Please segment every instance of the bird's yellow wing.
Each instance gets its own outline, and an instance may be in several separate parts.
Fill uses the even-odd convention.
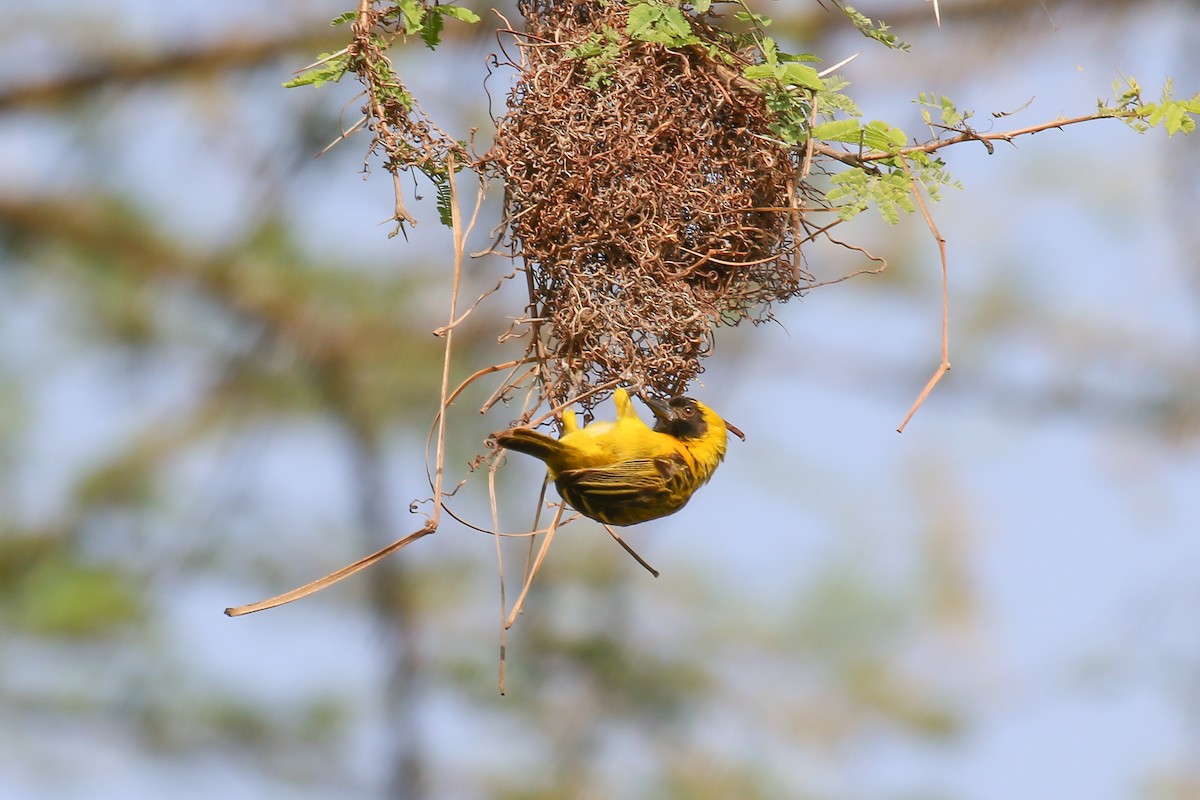
[[[678,453],[658,458],[631,460],[610,465],[562,471],[557,477],[556,485],[561,495],[575,508],[586,516],[612,525],[630,525],[671,514],[683,507],[700,483],[684,459]]]

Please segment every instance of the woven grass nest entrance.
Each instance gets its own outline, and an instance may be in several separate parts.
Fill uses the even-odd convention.
[[[523,262],[529,285],[530,354],[537,359],[545,398],[558,405],[596,389],[580,401],[590,409],[618,383],[629,383],[659,395],[679,394],[702,370],[701,360],[712,351],[716,326],[769,319],[772,305],[798,295],[808,284],[797,244],[802,223],[797,206],[797,156],[771,134],[765,96],[739,74],[751,55],[736,52],[731,35],[695,19],[692,26],[704,43],[676,49],[628,37],[630,7],[620,3],[526,0],[519,5],[527,26],[518,37],[518,76],[485,166],[506,183],[505,209],[513,255]]]

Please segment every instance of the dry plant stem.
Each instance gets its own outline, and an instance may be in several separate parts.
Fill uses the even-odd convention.
[[[367,119],[364,117],[357,121],[347,129],[341,132],[338,137],[333,140],[318,152],[314,158],[322,156],[360,129],[367,127]]]
[[[788,195],[790,199],[792,224],[792,236],[794,245],[793,256],[793,276],[798,282],[803,278],[802,261],[802,250],[804,223],[804,216],[800,208],[801,199],[794,183],[789,188]],[[804,152],[797,179],[802,185],[810,176],[814,153],[814,139],[810,136],[805,143]],[[816,125],[818,101],[814,95],[810,111],[809,124],[810,130]]]
[[[420,538],[436,532],[440,519],[444,469],[445,413],[448,403],[449,376],[454,332],[452,327],[445,332],[445,345],[440,395],[441,405],[438,419],[436,453],[433,490],[436,501],[434,510],[421,529],[349,565],[296,589],[266,600],[224,610],[227,616],[239,616],[285,604],[317,592],[372,565]],[[465,236],[454,178],[453,152],[447,158],[450,181],[453,240],[455,257],[449,314],[450,321],[455,320],[461,275]]]
[[[507,622],[506,582],[504,576],[501,538],[504,534],[499,533],[498,515],[495,490],[495,473],[502,460],[497,458],[492,464],[489,470],[489,495],[492,512],[494,537],[496,543],[500,590],[500,619],[501,623],[498,674],[499,693],[503,696],[506,692],[507,633],[512,624]],[[548,477],[543,480],[536,508],[530,539],[529,552],[532,553],[533,542],[538,532],[538,526],[548,481]],[[527,575],[529,570],[529,556],[527,553],[525,570]],[[552,524],[559,522],[557,516]]]
[[[828,232],[834,228],[846,222],[845,219],[839,218],[826,225],[813,229],[801,240],[801,244],[806,244],[816,240],[819,236],[824,236],[834,243],[842,244],[832,238]],[[810,230],[807,226],[805,230]]]
[[[499,290],[507,279],[506,277],[500,279],[494,288],[484,292],[475,300],[473,304],[456,319],[452,319],[448,325],[437,329],[433,332],[435,336],[441,337],[469,317],[485,299]],[[476,200],[470,221],[466,226],[467,233],[474,229],[485,197],[484,182],[481,177],[479,188],[476,194]],[[453,168],[453,153],[449,153],[447,157],[448,168]],[[458,250],[455,257],[461,262],[463,250]],[[465,248],[465,242],[457,242],[461,247]]]
[[[493,289],[487,291],[481,294],[475,301],[458,319],[453,321],[450,325],[439,328],[433,332],[435,336],[442,336],[449,329],[456,326],[468,318],[483,301],[502,287],[503,283],[506,278],[502,278]]]
[[[434,477],[429,473],[428,457],[429,449],[433,442],[434,436],[441,430],[441,426],[446,410],[469,385],[483,376],[508,368],[518,369],[523,364],[527,363],[533,359],[525,358],[494,365],[477,371],[460,383],[450,395],[445,398],[440,409],[435,415],[427,436],[426,447],[426,460],[425,464],[427,479],[432,490],[434,486]],[[471,528],[480,529],[465,522],[450,512],[455,519]],[[501,385],[501,390],[507,389],[509,384]],[[480,412],[486,414],[487,405]]]
[[[546,532],[542,529],[517,532],[503,532],[497,533],[487,528],[476,525],[456,514],[448,503],[442,502],[442,511],[465,528],[469,530],[489,536],[504,538],[515,538],[524,539],[533,538]],[[565,520],[561,525],[565,525],[580,517],[575,515]]]
[[[440,515],[444,472],[445,422],[449,402],[448,393],[454,329],[453,322],[457,313],[457,301],[460,289],[465,241],[459,197],[456,189],[454,155],[453,152],[447,154],[446,164],[451,198],[450,204],[454,253],[454,266],[449,313],[450,326],[444,334],[445,344],[435,463],[434,499],[436,503],[430,523],[436,527]]]
[[[500,608],[500,620],[501,624],[499,648],[498,669],[498,678],[499,694],[504,695],[506,691],[506,666],[507,630],[504,626],[507,604],[503,568],[503,561],[496,495],[495,474],[500,462],[498,458],[489,466],[488,477],[490,507],[499,574]]]
[[[398,174],[393,174],[392,177],[394,196],[395,200],[394,213],[392,219],[398,222],[402,222],[414,225],[418,222],[406,209],[403,199],[403,188]]]
[[[557,508],[553,519],[548,529],[544,540],[538,552],[522,590],[516,601],[512,610],[504,624],[505,629],[511,628],[522,609],[526,597],[536,575],[545,559],[557,529],[565,508],[564,504],[560,503]]]
[[[268,599],[254,603],[226,609],[224,613],[232,618],[283,605],[317,592],[374,564],[418,539],[435,532],[436,528],[435,524],[427,523],[423,528],[353,563],[308,584]]]
[[[812,284],[812,288],[836,284],[864,274],[878,274],[884,271],[888,265],[887,261],[881,257],[873,254],[863,247],[836,239],[826,232],[824,237],[832,243],[850,250],[859,252],[869,260],[880,264],[875,268],[865,268],[827,281],[823,281]]]
[[[476,380],[487,375],[506,369],[512,368],[514,372],[522,365],[532,362],[533,359],[527,357],[525,358],[512,360],[498,364],[495,364],[477,371],[463,381],[450,395],[447,399],[447,405],[451,404],[468,386]]]
[[[946,242],[940,233],[921,194],[919,185],[913,180],[912,185],[913,195],[930,231],[938,244],[942,277],[942,338],[941,363],[898,427],[897,432],[902,433],[908,423],[939,381],[952,368],[949,359],[949,334],[948,273],[946,247]],[[911,178],[906,162],[901,157],[900,162],[906,174]]]
[[[437,436],[434,476],[430,483],[437,508],[435,516],[444,508],[442,488],[444,465],[445,420],[449,405],[473,382],[484,375],[520,364],[520,359],[480,370],[467,378],[452,393],[448,393],[450,365],[458,295],[460,290],[465,241],[476,223],[483,198],[482,178],[471,220],[464,231],[461,215],[461,209],[455,180],[454,153],[449,152],[446,161],[451,198],[451,215],[454,250],[454,274],[452,282],[450,309],[450,324],[436,330],[435,335],[445,338],[445,345],[440,407],[435,417]],[[428,480],[428,452],[429,440],[427,438],[425,466]]]
[[[519,367],[528,361],[522,361],[509,374],[501,385],[496,388],[488,399],[480,408],[480,414],[485,414],[497,403],[506,397],[505,393],[510,389],[518,388],[529,379],[536,377],[537,367],[528,368],[520,377],[515,377]]]
[[[545,499],[549,481],[548,473],[543,478],[535,508],[535,513],[532,528],[535,533],[529,537],[526,552],[525,563],[523,569],[523,579],[529,580],[534,556],[534,550],[536,542],[536,534],[540,521],[542,512],[545,507]],[[556,528],[559,523],[559,517],[555,516],[553,524]]]
[[[642,566],[656,578],[660,576],[660,572],[647,562],[627,543],[615,532],[611,526],[604,524],[605,529],[620,546]]]

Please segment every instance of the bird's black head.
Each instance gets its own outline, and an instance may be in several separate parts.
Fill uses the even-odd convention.
[[[701,439],[708,431],[708,422],[705,417],[702,406],[695,400],[687,397],[675,397],[665,402],[652,398],[646,398],[645,401],[652,411],[656,419],[654,430],[681,439]]]

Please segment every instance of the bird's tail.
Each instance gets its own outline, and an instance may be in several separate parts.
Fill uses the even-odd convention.
[[[619,420],[631,417],[637,420],[637,415],[627,390],[623,388],[617,388],[614,393],[613,399],[616,409],[618,422]]]
[[[500,447],[530,455],[543,461],[553,470],[561,469],[560,461],[564,451],[564,447],[558,440],[529,428],[515,428],[493,434],[493,438]]]

